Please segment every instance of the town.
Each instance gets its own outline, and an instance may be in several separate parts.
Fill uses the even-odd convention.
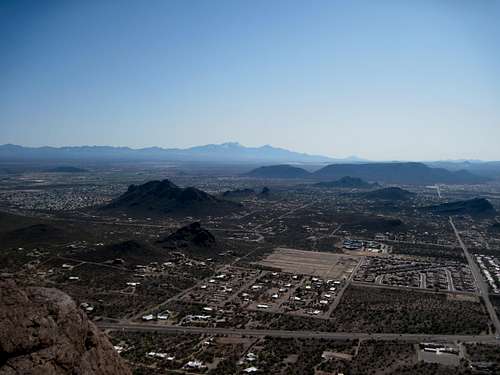
[[[323,188],[304,180],[268,179],[245,177],[206,176],[202,178],[176,172],[171,177],[177,186],[193,186],[228,204],[224,212],[207,215],[193,211],[172,215],[101,209],[118,201],[121,195],[160,174],[172,172],[141,168],[140,174],[130,166],[120,172],[115,166],[111,172],[100,169],[74,174],[35,172],[14,174],[2,179],[1,209],[8,224],[2,233],[2,276],[15,276],[19,283],[58,288],[70,295],[85,314],[111,337],[116,351],[134,367],[148,373],[289,373],[293,367],[314,374],[366,373],[370,367],[382,375],[388,369],[418,373],[434,370],[440,373],[495,373],[498,368],[498,312],[500,308],[500,244],[495,217],[472,214],[444,215],[420,208],[487,194],[495,209],[500,206],[500,185],[485,185],[484,190],[472,190],[462,185],[398,186],[409,194],[409,198],[376,197],[380,188]]]

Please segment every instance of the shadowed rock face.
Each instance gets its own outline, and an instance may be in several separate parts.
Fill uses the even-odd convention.
[[[56,289],[50,288],[20,288],[12,281],[0,281],[0,374],[102,374],[106,375],[123,374],[127,375],[132,373],[116,352],[106,336],[92,323],[87,318],[83,311],[79,310],[73,300],[66,294]]]
[[[233,202],[221,200],[203,191],[193,187],[181,188],[174,184],[168,180],[150,181],[141,185],[131,185],[126,192],[109,204],[102,208],[106,210],[116,210],[133,214],[145,215],[154,214],[173,214],[180,213],[192,215],[219,214],[226,213],[239,208],[241,206]]]
[[[165,206],[172,206],[194,202],[209,201],[214,202],[215,198],[200,190],[190,187],[184,189],[177,186],[168,180],[161,181],[150,181],[141,185],[131,185],[125,193],[109,205],[110,208],[117,207],[139,207],[148,205],[155,208]]]
[[[167,246],[174,247],[185,247],[191,245],[199,247],[211,247],[215,245],[216,241],[214,236],[207,230],[203,228],[199,222],[195,222],[181,228],[172,234],[163,239],[158,242]]]

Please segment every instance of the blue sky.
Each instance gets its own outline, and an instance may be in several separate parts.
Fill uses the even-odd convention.
[[[28,145],[107,145],[180,147],[234,141],[253,146],[269,144],[305,152],[341,157],[354,154],[376,160],[426,160],[464,158],[500,160],[500,14],[500,1],[427,0],[307,1],[237,0],[183,1],[18,1],[2,0],[0,4],[0,142]]]

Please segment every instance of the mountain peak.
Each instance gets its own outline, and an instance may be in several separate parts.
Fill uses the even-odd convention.
[[[231,147],[236,148],[240,148],[245,147],[238,142],[224,142],[226,143],[222,143],[218,146],[220,146],[224,148],[229,148]],[[216,144],[215,146],[217,146]]]
[[[220,200],[209,194],[203,191],[193,187],[181,188],[167,179],[163,180],[152,180],[140,185],[130,185],[127,191],[102,209],[113,210],[130,213],[141,216],[145,215],[168,214],[173,214],[182,213],[195,215],[210,211],[213,214],[217,212],[227,211],[228,212],[238,208],[239,206],[231,202]]]

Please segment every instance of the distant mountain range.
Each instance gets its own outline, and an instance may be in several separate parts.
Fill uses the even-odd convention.
[[[452,171],[461,170],[465,170],[478,175],[493,178],[500,178],[500,161],[491,161],[469,160],[456,160],[451,161],[441,161],[427,162],[426,164],[432,167],[436,167],[445,168]]]
[[[244,163],[317,163],[340,162],[357,162],[362,159],[354,157],[343,159],[336,159],[324,156],[296,152],[267,145],[259,147],[247,147],[235,142],[212,144],[183,149],[154,147],[135,149],[127,147],[95,146],[51,147],[26,147],[9,144],[0,145],[0,160],[8,161],[31,160],[43,161],[66,160],[93,161],[103,160],[110,161],[118,160],[143,161],[192,161],[205,162]]]
[[[343,158],[335,158],[319,155],[314,155],[292,151],[267,145],[259,147],[247,147],[235,142],[230,142],[219,144],[211,144],[186,148],[165,148],[155,147],[139,148],[104,146],[26,147],[18,145],[8,144],[0,145],[0,162],[39,162],[64,166],[58,172],[72,172],[65,168],[77,168],[71,164],[84,165],[89,162],[112,162],[157,161],[237,164],[257,164],[270,166],[287,164],[292,165],[317,165],[334,164],[333,170],[324,169],[322,177],[329,180],[338,179],[345,176],[362,177],[368,180],[381,181],[378,174],[372,175],[367,171],[359,171],[360,175],[348,173],[348,169],[355,165],[362,165],[375,164],[380,168],[383,164],[393,166],[396,162],[373,162],[354,156]],[[397,163],[403,165],[415,164],[412,174],[416,173],[416,166],[427,166],[437,169],[446,169],[460,174],[466,171],[475,175],[489,178],[500,179],[500,161],[459,160],[437,161],[421,163]],[[309,172],[294,171],[300,176],[305,177]],[[3,167],[3,171],[10,173],[10,168]],[[463,175],[461,180],[468,180],[467,176]],[[445,177],[441,182],[449,183]],[[344,171],[337,165],[344,165]],[[430,182],[436,178],[429,178]]]
[[[253,170],[246,174],[246,176],[262,178],[291,178],[312,179],[328,181],[348,176],[359,178],[369,181],[390,184],[413,184],[422,185],[438,183],[455,184],[474,184],[487,182],[489,179],[486,177],[478,176],[464,170],[452,171],[442,168],[432,168],[422,163],[409,162],[399,163],[396,162],[392,163],[375,163],[353,164],[334,164],[328,165],[314,172],[309,172],[304,169],[288,165],[281,165],[260,167]]]

